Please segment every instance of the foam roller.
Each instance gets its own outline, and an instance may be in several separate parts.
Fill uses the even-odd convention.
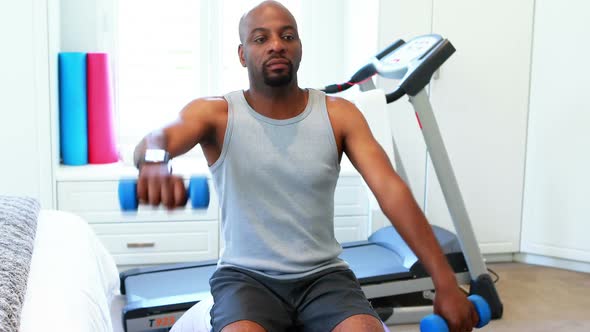
[[[488,324],[491,319],[491,310],[488,304],[482,296],[476,295],[471,295],[467,298],[473,303],[479,317],[479,321],[475,328],[480,328]],[[420,332],[449,332],[448,326],[445,320],[440,316],[435,314],[431,314],[423,318],[420,323]]]
[[[208,207],[210,200],[210,194],[207,179],[206,177],[191,177],[189,183],[187,194],[191,203],[191,207],[194,209],[200,209]],[[137,197],[137,179],[123,179],[119,181],[118,188],[118,196],[121,210],[126,211],[136,211],[139,205]]]
[[[117,148],[114,124],[113,101],[113,95],[109,59],[108,53],[87,53],[86,61],[87,79],[87,107],[88,129],[88,160],[90,164],[101,164],[117,162],[119,158]]]
[[[68,165],[84,165],[88,163],[87,108],[87,88],[86,65],[86,53],[76,52],[63,52],[58,54],[59,72],[59,90],[60,154],[63,164]]]

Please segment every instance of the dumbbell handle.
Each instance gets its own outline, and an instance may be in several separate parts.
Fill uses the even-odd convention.
[[[208,183],[206,177],[190,177],[189,186],[187,190],[187,195],[190,199],[191,203],[193,209],[204,208],[208,207],[210,198]],[[123,211],[136,211],[138,207],[137,190],[137,179],[120,179],[118,186],[118,193],[120,206]]]
[[[468,298],[473,304],[478,314],[479,320],[478,325],[477,323],[476,328],[480,328],[488,324],[491,318],[491,310],[488,303],[486,302],[484,298],[478,295],[470,295]],[[425,317],[421,320],[420,327],[420,332],[448,332],[449,330],[448,326],[445,320],[441,316],[434,314],[432,314]]]

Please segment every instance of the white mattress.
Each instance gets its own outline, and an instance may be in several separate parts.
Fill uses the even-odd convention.
[[[120,311],[121,303],[118,272],[114,260],[105,249],[87,223],[79,217],[66,212],[56,211],[41,211],[39,219],[24,305],[22,311],[20,332],[57,331],[91,331],[96,332],[121,330]]]

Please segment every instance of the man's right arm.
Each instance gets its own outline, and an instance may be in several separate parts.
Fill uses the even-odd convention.
[[[213,118],[216,112],[216,108],[223,106],[223,101],[219,99],[210,98],[212,99],[197,99],[188,104],[180,113],[177,119],[173,122],[162,128],[152,131],[141,140],[134,150],[134,162],[137,168],[140,169],[147,149],[161,149],[168,152],[170,159],[183,154],[187,152],[214,132],[214,126],[215,122]]]
[[[183,154],[187,152],[197,144],[214,137],[216,120],[219,110],[227,107],[223,98],[211,98],[209,99],[198,99],[188,104],[180,113],[176,120],[163,128],[154,131],[145,136],[136,147],[134,153],[134,162],[139,171],[137,190],[139,202],[155,205],[164,204],[167,208],[172,208],[186,204],[187,197],[182,178],[170,175],[167,163],[153,164],[144,164],[146,149],[166,150],[170,159]]]

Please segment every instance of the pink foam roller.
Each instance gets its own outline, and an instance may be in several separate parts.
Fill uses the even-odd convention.
[[[117,162],[119,158],[117,153],[115,132],[113,116],[113,97],[108,53],[87,53],[87,108],[88,130],[88,161],[92,164],[101,164]]]

